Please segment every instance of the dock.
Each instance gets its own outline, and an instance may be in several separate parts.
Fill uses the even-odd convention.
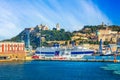
[[[100,59],[102,60],[90,59],[73,59],[67,60],[63,60],[55,59],[57,60],[47,59],[33,59],[33,61],[66,61],[75,62],[73,61],[78,62],[114,62],[114,60],[108,60]],[[116,62],[120,62],[120,60],[116,60]]]
[[[47,57],[39,58],[33,59],[32,56],[27,56],[23,59],[19,59],[18,58],[16,59],[15,59],[11,58],[13,59],[0,60],[0,62],[7,62],[20,61],[68,61],[73,62],[71,61],[82,62],[120,62],[120,56],[115,57],[113,56],[88,56],[81,58],[63,58],[59,57],[61,58],[57,57],[59,58]]]

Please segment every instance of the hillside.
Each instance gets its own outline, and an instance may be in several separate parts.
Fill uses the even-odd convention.
[[[88,33],[94,33],[98,30],[105,29],[107,28],[113,30],[111,31],[116,31],[120,32],[120,26],[116,25],[108,25],[110,26],[106,25],[85,25],[81,30],[75,31],[74,32]]]
[[[20,33],[16,36],[10,39],[4,40],[5,41],[12,41],[19,42],[23,41],[26,42],[28,32],[29,34],[30,44],[31,44],[33,48],[35,48],[39,46],[40,42],[40,36],[42,40],[41,39],[42,43],[42,46],[48,46],[47,43],[47,41],[62,41],[71,40],[72,33],[64,30],[65,29],[56,30],[54,27],[53,30],[48,30],[50,29],[46,30],[44,30],[39,26],[37,26],[33,28],[26,28]]]
[[[98,41],[97,40],[99,39],[94,39],[94,40],[93,42],[93,38],[97,37],[95,36],[97,35],[91,36],[91,34],[96,34],[97,29],[98,30],[105,29],[107,28],[113,30],[111,31],[115,31],[119,32],[120,30],[120,26],[114,25],[108,25],[110,26],[104,25],[98,25],[94,26],[88,25],[84,26],[81,30],[71,32],[67,31],[63,30],[65,29],[60,29],[59,26],[55,28],[51,29],[53,30],[48,29],[48,27],[44,25],[37,25],[36,27],[30,28],[26,28],[20,33],[16,36],[10,39],[4,40],[5,41],[12,41],[19,42],[23,41],[26,42],[28,37],[27,36],[28,32],[29,33],[29,37],[31,46],[35,49],[36,47],[40,46],[40,40],[41,42],[42,40],[42,44],[41,46],[51,46],[55,43],[48,45],[48,43],[46,42],[51,41],[64,41],[71,40],[72,36],[74,36],[74,33],[81,33],[81,38],[82,37],[84,37],[88,39],[86,43],[96,43],[96,41],[98,45]],[[86,36],[82,36],[82,35],[86,34]],[[82,38],[80,42],[83,41]],[[40,39],[41,36],[41,40]]]

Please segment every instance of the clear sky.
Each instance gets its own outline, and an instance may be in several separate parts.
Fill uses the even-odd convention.
[[[48,25],[51,30],[54,26],[55,28],[56,23],[59,23],[61,26],[63,28],[70,31],[77,30],[81,29],[84,25],[97,25],[102,23],[100,22],[103,22],[107,24],[111,24],[120,25],[120,0],[0,0],[0,40],[7,39],[17,35],[19,33],[25,28],[28,27],[34,27],[38,24],[44,24]]]

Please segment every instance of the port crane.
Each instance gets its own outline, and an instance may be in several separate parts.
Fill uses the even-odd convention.
[[[30,44],[30,30],[28,29],[27,28],[24,32],[25,35],[20,37],[22,38],[21,41],[25,40],[24,41],[25,45],[25,49],[27,53],[30,53],[27,55],[32,55],[32,46]]]
[[[106,53],[109,49],[109,53],[112,54],[117,54],[117,56],[120,52],[120,39],[118,35],[117,38],[117,44],[108,44],[106,47],[106,51],[105,51]],[[100,40],[99,47],[99,51],[100,55],[103,55],[103,44],[102,46],[103,43],[101,38]],[[111,48],[116,47],[116,51],[111,50],[113,49]],[[98,31],[97,34],[98,35],[99,35]],[[102,36],[105,37],[105,36],[106,35]]]

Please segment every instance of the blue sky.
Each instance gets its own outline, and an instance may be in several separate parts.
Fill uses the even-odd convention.
[[[55,28],[56,23],[58,23],[62,26],[60,27],[70,31],[77,30],[81,29],[84,25],[98,25],[102,23],[100,22],[103,22],[107,24],[111,24],[120,25],[120,15],[119,17],[120,12],[120,8],[119,4],[120,4],[119,0],[0,0],[0,40],[7,39],[17,35],[19,33],[25,28],[28,27],[33,27],[37,25],[38,24],[44,24],[48,25],[51,30],[54,26]]]

